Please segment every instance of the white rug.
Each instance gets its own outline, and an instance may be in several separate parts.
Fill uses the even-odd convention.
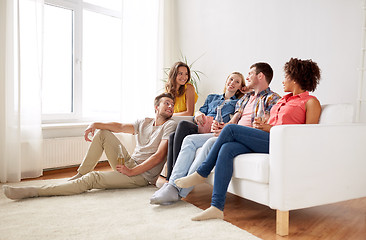
[[[76,239],[98,240],[111,239],[147,239],[151,240],[178,239],[225,239],[257,240],[260,239],[243,230],[227,222],[220,220],[213,220],[198,222],[194,222],[189,219],[203,210],[183,201],[169,206],[157,206],[149,204],[149,199],[156,190],[153,186],[143,188],[133,189],[101,190],[95,190],[82,194],[71,196],[48,197],[34,198],[16,201],[5,198],[1,187],[0,196],[0,240],[49,239],[55,240]],[[26,185],[34,185],[66,181],[66,179],[35,181],[10,184],[15,186]]]

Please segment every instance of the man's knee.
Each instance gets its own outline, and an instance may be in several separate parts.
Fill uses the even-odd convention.
[[[114,135],[110,130],[106,130],[102,129],[103,130],[99,130],[95,135],[95,137],[105,137],[109,135]]]
[[[108,140],[106,139],[113,140],[111,141],[117,140],[119,141],[116,135],[109,130],[99,130],[95,135],[93,138],[93,140],[95,139],[99,139],[99,141],[104,142]]]

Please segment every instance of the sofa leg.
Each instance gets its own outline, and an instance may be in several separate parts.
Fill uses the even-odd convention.
[[[289,233],[289,211],[284,211],[276,210],[276,234],[280,235],[281,236],[287,236]]]

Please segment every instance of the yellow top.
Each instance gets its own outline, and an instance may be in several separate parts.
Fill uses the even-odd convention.
[[[175,98],[174,113],[176,113],[183,112],[187,110],[186,101],[186,91],[184,94]],[[195,103],[197,102],[198,96],[194,88],[195,98]],[[187,89],[187,85],[193,85],[189,83],[188,82],[185,86],[185,90]]]

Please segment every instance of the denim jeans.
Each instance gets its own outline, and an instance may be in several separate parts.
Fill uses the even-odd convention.
[[[196,170],[206,158],[211,148],[215,141],[216,141],[217,137],[213,137],[212,132],[207,134],[196,134],[190,135],[184,138],[181,149],[169,180],[169,184],[175,186],[179,191],[179,195],[182,197],[186,197],[193,188],[184,188],[182,189],[176,186],[174,182],[177,179],[191,174],[196,171]],[[197,156],[195,158],[196,151],[199,147],[203,147]]]
[[[212,147],[206,159],[197,170],[198,174],[207,178],[216,164],[214,179],[214,184],[211,202],[211,205],[223,211],[225,202],[227,189],[233,173],[233,159],[240,154],[251,153],[269,153],[269,133],[264,131],[248,127],[232,124],[225,126],[215,143]]]
[[[182,143],[185,137],[192,134],[197,134],[198,132],[198,126],[194,123],[187,121],[180,121],[177,126],[176,131],[169,136],[168,146],[167,161],[167,174],[166,179],[169,180],[172,173],[173,167],[175,166],[178,156],[180,152]]]

